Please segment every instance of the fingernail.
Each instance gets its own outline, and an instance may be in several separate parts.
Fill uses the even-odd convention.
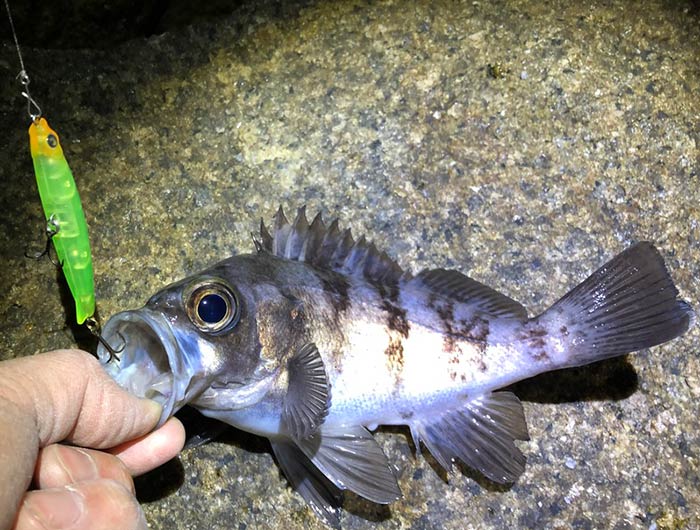
[[[136,530],[149,530],[150,527],[146,521],[145,516],[143,512],[139,506],[139,519],[137,523]]]
[[[162,406],[154,400],[144,398],[141,400],[143,404],[144,412],[147,416],[153,417],[153,424],[157,423],[160,419],[162,412]]]
[[[57,446],[59,460],[65,471],[73,482],[95,479],[99,478],[97,466],[92,456],[88,453],[78,448],[62,446]]]
[[[24,506],[35,520],[44,528],[48,530],[69,528],[75,525],[81,519],[85,512],[84,500],[81,494],[68,488],[51,489],[34,491],[25,497]]]

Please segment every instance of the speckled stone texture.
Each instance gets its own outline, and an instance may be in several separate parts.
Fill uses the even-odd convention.
[[[541,311],[608,258],[637,240],[652,240],[660,249],[685,300],[700,308],[700,154],[700,13],[695,2],[545,2],[530,0],[507,2],[438,1],[244,2],[189,24],[186,17],[147,38],[137,34],[97,49],[91,40],[51,44],[51,37],[22,36],[34,94],[59,134],[82,195],[92,236],[98,305],[103,316],[141,304],[160,287],[233,253],[248,252],[260,216],[270,218],[279,204],[337,215],[411,269],[455,267],[523,302],[532,314]],[[526,472],[512,488],[490,484],[469,471],[445,477],[431,458],[414,456],[403,429],[380,430],[377,437],[395,467],[405,497],[389,507],[377,507],[349,495],[341,524],[348,529],[655,529],[700,528],[698,327],[679,340],[625,358],[541,376],[514,387],[524,403],[532,441],[520,444],[529,461]],[[24,258],[25,247],[42,246],[42,219],[28,151],[24,107],[14,77],[19,68],[4,25],[0,55],[0,159],[0,359],[86,343],[68,329],[53,266]],[[139,480],[139,493],[153,529],[319,529],[323,527],[283,479],[264,441],[234,430],[218,442],[184,452],[179,460]],[[99,25],[92,33],[110,35],[109,29]]]

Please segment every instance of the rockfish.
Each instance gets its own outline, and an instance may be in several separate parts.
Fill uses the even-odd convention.
[[[185,405],[234,427],[268,438],[280,467],[293,486],[327,524],[338,525],[341,490],[349,490],[376,503],[389,503],[402,496],[390,465],[370,431],[381,425],[408,425],[417,449],[422,443],[445,469],[459,460],[497,483],[512,483],[524,471],[525,458],[514,442],[529,439],[522,405],[513,393],[499,389],[544,372],[586,364],[664,343],[685,333],[694,321],[694,310],[680,298],[658,251],[649,242],[638,243],[619,254],[541,314],[530,318],[522,304],[454,270],[431,269],[412,275],[362,237],[355,241],[349,230],[340,231],[337,220],[327,225],[318,214],[310,224],[302,207],[291,224],[279,208],[270,232],[262,221],[255,253],[231,257],[200,273],[173,284],[154,295],[143,308],[114,315],[103,328],[106,342],[122,346],[118,359],[102,346],[97,351],[111,377],[135,395],[154,399],[163,405],[161,423]]]

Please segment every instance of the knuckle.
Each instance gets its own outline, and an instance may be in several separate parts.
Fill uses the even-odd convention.
[[[117,481],[129,490],[131,494],[135,494],[135,488],[132,476],[125,464],[121,461],[118,457],[110,455],[115,462],[113,471],[114,475],[114,479]]]
[[[55,350],[60,353],[70,365],[83,365],[92,367],[93,366],[99,366],[99,364],[94,356],[82,350],[74,349],[65,349],[61,350]]]
[[[133,494],[135,492],[133,480],[126,466],[120,459],[113,455],[105,452],[73,447],[65,447],[61,447],[64,451],[64,469],[68,470],[73,482],[101,479],[105,479],[112,480],[120,484]]]
[[[91,499],[92,495],[88,496],[88,513],[93,520],[91,528],[102,530],[113,529],[131,529],[142,528],[143,514],[140,506],[134,495],[121,483],[112,479],[104,479],[94,482],[99,492],[94,494],[94,499]]]
[[[67,463],[62,454],[63,448],[54,443],[40,450],[37,460],[35,471],[35,480],[37,485],[42,488],[53,487],[64,485],[74,481],[74,475],[75,471],[69,463]]]

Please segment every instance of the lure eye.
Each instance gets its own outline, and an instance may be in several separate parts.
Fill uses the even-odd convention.
[[[191,291],[185,304],[188,317],[197,328],[205,332],[215,333],[230,328],[238,322],[240,310],[237,299],[232,289],[224,283],[219,281],[210,281],[203,284],[196,285]]]
[[[47,143],[49,147],[54,148],[58,145],[58,141],[57,137],[53,134],[49,134],[47,137]]]

